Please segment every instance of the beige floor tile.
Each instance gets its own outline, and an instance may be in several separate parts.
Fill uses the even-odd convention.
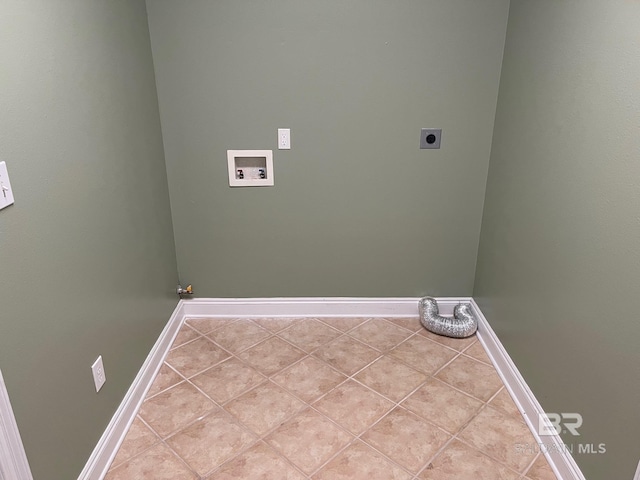
[[[431,340],[459,351],[463,350],[470,345],[477,341],[477,338],[475,334],[469,337],[465,338],[454,338],[438,335],[431,332],[423,328],[418,333]]]
[[[478,341],[473,343],[470,347],[463,351],[463,354],[488,364],[489,365],[493,365],[490,359],[481,343]]]
[[[310,352],[334,339],[341,334],[341,332],[315,319],[305,319],[289,328],[279,332],[278,336],[306,351]]]
[[[196,480],[197,476],[179,459],[164,444],[160,443],[142,454],[125,463],[111,471],[106,475],[105,480],[139,480],[143,479],[164,480]]]
[[[161,440],[137,417],[136,417],[118,450],[117,454],[112,463],[111,469],[115,467],[137,455]]]
[[[140,417],[158,434],[163,438],[176,431],[185,427],[188,423],[218,407],[210,400],[193,386],[184,382],[165,391],[144,402],[139,412]]]
[[[219,347],[205,337],[201,337],[200,339],[196,340],[170,351],[166,359],[166,363],[172,367],[182,375],[188,378],[212,366],[229,357],[229,353]]]
[[[386,413],[393,408],[394,404],[360,384],[351,380],[339,386],[317,402],[313,406],[351,432],[358,435],[365,430]]]
[[[252,319],[255,323],[273,333],[275,333],[279,331],[289,327],[298,322],[304,320],[298,317],[278,317],[276,318],[264,318]]]
[[[489,403],[492,406],[503,412],[513,416],[519,420],[524,422],[524,419],[518,408],[513,400],[510,395],[506,388],[502,388],[499,392]]]
[[[421,474],[418,478],[428,480],[457,480],[461,479],[478,480],[516,480],[520,478],[518,474],[504,466],[496,462],[480,452],[454,439],[429,465]]]
[[[512,416],[503,413],[489,406],[481,411],[462,431],[457,437],[500,462],[521,473],[532,462],[536,455],[534,452],[518,447],[518,445],[532,445],[536,443],[531,433],[525,424],[517,420]]]
[[[236,318],[198,318],[194,319],[187,319],[185,323],[196,330],[202,334],[207,334],[214,330],[230,324],[239,319]]]
[[[387,320],[395,324],[411,331],[416,332],[424,328],[421,324],[418,317],[393,317],[391,318],[387,318]]]
[[[305,352],[282,340],[276,337],[272,337],[267,340],[239,354],[239,358],[248,363],[265,375],[273,375],[297,361],[306,356]]]
[[[311,402],[344,381],[347,377],[331,368],[325,363],[313,357],[308,357],[271,378],[273,381],[293,393],[306,402]]]
[[[239,453],[257,441],[258,437],[241,426],[224,410],[218,408],[211,413],[168,439],[167,444],[194,470],[200,475],[204,475]]]
[[[289,394],[280,387],[270,382],[266,382],[226,404],[225,409],[256,433],[262,435],[281,423],[305,407],[304,403]]]
[[[161,367],[145,397],[148,398],[161,392],[172,386],[178,384],[185,379],[176,372],[165,363]]]
[[[267,442],[284,455],[306,474],[310,474],[350,442],[353,437],[337,427],[322,415],[310,409],[307,409],[285,423],[266,438]]]
[[[366,321],[366,318],[337,317],[321,317],[317,320],[319,320],[326,324],[343,332],[346,332],[361,324]]]
[[[335,368],[347,375],[353,374],[380,356],[380,352],[359,342],[351,337],[345,335],[322,347],[315,351],[313,355],[326,362]]]
[[[390,462],[382,455],[361,442],[357,441],[349,446],[311,478],[315,480],[409,480],[412,476],[400,467]]]
[[[400,345],[389,352],[390,355],[399,359],[426,374],[432,374],[458,354],[458,352],[431,341],[419,335],[415,335]]]
[[[398,402],[427,379],[427,376],[417,371],[390,357],[385,356],[380,359],[357,374],[354,378],[393,401]]]
[[[401,408],[397,407],[363,435],[361,439],[414,473],[416,473],[452,438],[442,430],[425,421],[416,415]]]
[[[459,356],[439,372],[435,377],[481,400],[486,401],[490,399],[503,385],[502,381],[493,367],[465,356]]]
[[[533,464],[529,469],[526,474],[526,478],[529,480],[557,480],[556,476],[553,472],[547,460],[543,454],[539,454],[538,457]]]
[[[207,335],[213,341],[227,350],[233,353],[238,353],[266,339],[272,335],[269,331],[259,326],[250,320],[244,318],[219,329],[215,330]]]
[[[261,441],[234,459],[206,478],[206,480],[239,480],[243,479],[250,480],[303,480],[307,478],[294,468],[269,446],[262,442]]]
[[[266,378],[254,369],[241,361],[232,357],[205,371],[193,377],[191,381],[199,388],[215,401],[221,404],[226,402],[266,380]]]
[[[538,457],[534,439],[476,337],[458,340],[425,332],[417,317],[373,319],[344,317],[310,318],[288,317],[255,319],[225,318],[188,319],[183,325],[108,473],[107,480],[156,479],[258,480],[347,479],[427,479],[556,480],[543,455]]]
[[[366,344],[376,349],[384,352],[396,346],[411,335],[409,331],[385,320],[377,319],[372,319],[350,331],[349,335]]]
[[[484,404],[478,400],[466,395],[435,379],[431,378],[427,383],[402,402],[402,406],[424,418],[452,434],[457,433],[480,409]]]
[[[176,348],[193,340],[201,336],[199,332],[196,331],[187,325],[185,323],[181,328],[176,337],[170,349]]]

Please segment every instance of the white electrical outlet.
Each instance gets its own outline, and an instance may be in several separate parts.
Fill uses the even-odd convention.
[[[291,149],[290,140],[290,129],[286,128],[279,128],[278,131],[278,149]]]
[[[103,364],[102,358],[103,357],[99,356],[91,367],[92,372],[96,390],[97,393],[102,387],[106,381],[106,377]]]
[[[0,164],[0,210],[14,203],[13,193],[7,170],[6,164],[3,160]]]

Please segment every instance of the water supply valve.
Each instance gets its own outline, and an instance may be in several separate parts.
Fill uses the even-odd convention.
[[[184,288],[179,284],[177,287],[176,291],[179,296],[184,295],[190,295],[194,294],[192,286],[190,283],[186,288]]]

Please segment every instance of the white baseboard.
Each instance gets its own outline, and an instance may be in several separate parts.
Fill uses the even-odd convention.
[[[538,445],[544,445],[543,451],[551,467],[558,478],[564,480],[585,480],[585,478],[559,435],[545,435],[543,440],[537,432],[539,415],[545,415],[544,411],[525,381],[481,311],[476,302],[472,299],[471,304],[479,323],[478,328],[478,337],[512,397],[530,429]]]
[[[32,474],[30,468],[19,432],[1,371],[0,372],[0,479],[15,480],[33,480]]]
[[[145,361],[120,405],[98,443],[83,470],[77,480],[102,480],[106,473],[138,411],[160,367],[180,328],[185,317],[182,302],[179,302],[169,320]]]
[[[404,297],[396,298],[364,298],[348,297],[342,298],[333,297],[329,298],[275,298],[229,299],[201,298],[182,300],[186,317],[279,317],[295,316],[312,317],[390,317],[416,316],[419,298]],[[444,297],[437,298],[441,313],[445,315],[452,314],[454,306],[461,302],[470,302],[470,297]]]
[[[211,317],[281,317],[297,316],[306,317],[406,317],[418,315],[418,298],[333,298],[289,298],[209,299],[197,298],[180,301],[98,444],[78,480],[102,480],[158,371],[180,327],[186,318]],[[543,410],[474,300],[469,297],[442,297],[437,299],[441,315],[451,315],[457,303],[470,303],[478,319],[478,337],[526,421],[536,440],[542,444],[537,431],[538,414],[544,414]],[[560,436],[545,436],[544,445],[555,443],[558,451],[544,452],[555,474],[562,480],[586,480],[572,457],[564,448]]]

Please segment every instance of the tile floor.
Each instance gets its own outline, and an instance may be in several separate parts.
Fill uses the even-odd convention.
[[[109,480],[254,479],[374,480],[417,479],[556,480],[544,457],[534,451],[535,441],[476,337],[455,340],[425,332],[417,318],[218,319],[208,318],[186,320],[105,478]]]

